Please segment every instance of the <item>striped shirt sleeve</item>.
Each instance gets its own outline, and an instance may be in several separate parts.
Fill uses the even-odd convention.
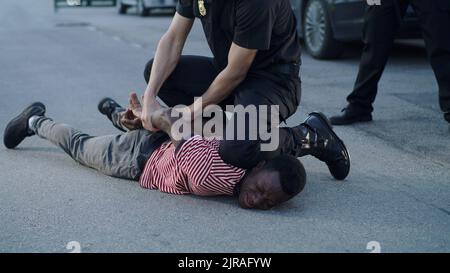
[[[215,139],[206,139],[200,136],[195,136],[184,142],[177,154],[177,158],[180,163],[180,169],[187,179],[188,186],[194,194],[203,196],[226,195],[232,195],[235,186],[245,174],[245,170],[235,167],[224,162],[218,154],[219,141]]]

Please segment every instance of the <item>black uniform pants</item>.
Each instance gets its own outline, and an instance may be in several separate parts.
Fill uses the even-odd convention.
[[[268,106],[273,105],[279,105],[279,117],[282,122],[296,112],[300,99],[300,81],[298,74],[294,77],[286,75],[274,76],[273,74],[249,73],[247,77],[220,105],[223,110],[226,105],[241,105],[245,107],[251,105],[259,106],[264,105]],[[207,90],[220,71],[215,65],[212,58],[197,56],[181,56],[180,60],[175,69],[163,85],[158,94],[159,98],[171,108],[179,104],[190,105],[194,102],[194,98],[202,96]],[[280,128],[279,133],[279,142],[278,149],[268,152],[260,151],[260,139],[252,140],[246,137],[245,140],[227,139],[221,142],[220,155],[225,162],[242,168],[249,169],[255,166],[258,162],[272,158],[277,155],[282,154],[299,155],[297,141],[294,136],[291,128]],[[271,124],[270,111],[261,115],[263,122],[267,123],[267,128],[275,128],[280,124]],[[150,60],[146,66],[144,76],[147,82],[149,81],[153,60]],[[250,130],[247,126],[245,134],[249,135]],[[230,124],[237,125],[237,121]],[[236,120],[236,114],[232,118]]]
[[[441,110],[445,112],[450,112],[450,0],[384,0],[380,6],[370,6],[366,12],[363,39],[365,45],[363,51],[358,74],[353,91],[347,98],[350,105],[360,111],[369,113],[373,111],[372,105],[375,99],[377,92],[377,86],[387,62],[393,43],[396,34],[400,26],[401,20],[407,9],[408,5],[412,5],[418,17],[423,34],[426,46],[427,54],[439,86],[439,99]]]

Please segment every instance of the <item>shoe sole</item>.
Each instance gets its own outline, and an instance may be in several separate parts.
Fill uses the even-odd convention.
[[[17,144],[15,145],[7,145],[6,141],[5,140],[5,136],[9,133],[6,133],[10,130],[11,126],[15,125],[18,121],[20,119],[21,119],[28,114],[29,114],[28,111],[33,107],[39,107],[43,109],[43,111],[39,113],[35,113],[35,115],[44,115],[46,111],[46,108],[44,104],[40,102],[36,102],[34,103],[33,103],[27,107],[18,115],[9,122],[6,127],[4,131],[4,144],[8,149],[12,149],[16,147],[23,139]],[[32,114],[30,117],[33,116]]]
[[[342,146],[345,154],[348,159],[349,163],[349,171],[350,173],[351,161],[350,155],[347,148],[343,141],[339,138],[335,132],[334,133],[333,127],[330,121],[323,113],[319,112],[313,112],[309,115],[314,115],[322,120],[328,127],[328,128],[335,139],[337,139]],[[345,178],[341,179],[337,179],[340,180],[344,180]]]

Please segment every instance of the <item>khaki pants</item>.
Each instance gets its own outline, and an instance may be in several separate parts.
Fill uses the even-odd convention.
[[[34,130],[38,136],[51,142],[62,149],[76,161],[83,165],[97,170],[106,175],[121,178],[138,181],[147,160],[155,149],[170,138],[162,132],[152,133],[146,130],[136,130],[121,134],[101,136],[91,136],[81,132],[65,124],[57,123],[50,119],[45,117],[41,117],[36,121]]]

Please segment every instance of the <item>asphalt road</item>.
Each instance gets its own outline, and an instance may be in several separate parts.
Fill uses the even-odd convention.
[[[368,252],[367,243],[373,241],[379,242],[382,252],[450,252],[450,133],[448,124],[444,123],[437,105],[437,87],[422,46],[397,44],[380,86],[373,123],[335,129],[348,145],[352,158],[352,172],[345,182],[333,181],[324,164],[312,158],[302,158],[308,173],[307,187],[303,193],[281,207],[268,211],[241,210],[233,198],[200,198],[192,196],[176,196],[142,189],[135,183],[107,177],[80,166],[55,147],[36,137],[27,139],[17,150],[0,149],[0,252],[68,252],[66,246],[71,241],[80,242],[82,252]],[[107,95],[125,103],[130,91],[142,92],[145,86],[142,74],[145,63],[152,56],[159,38],[170,23],[170,16],[162,15],[144,18],[131,14],[119,17],[115,8],[82,9],[63,9],[54,15],[51,0],[3,0],[0,7],[0,128],[4,127],[10,118],[32,101],[41,100],[47,105],[48,115],[58,121],[71,124],[92,134],[109,134],[117,132],[96,110],[97,101]],[[304,54],[301,72],[303,83],[303,98],[298,113],[289,120],[289,124],[299,124],[310,111],[318,110],[330,114],[337,113],[345,104],[345,98],[355,79],[360,51],[353,47],[343,59],[335,61],[317,61]],[[211,55],[198,22],[183,53]]]

